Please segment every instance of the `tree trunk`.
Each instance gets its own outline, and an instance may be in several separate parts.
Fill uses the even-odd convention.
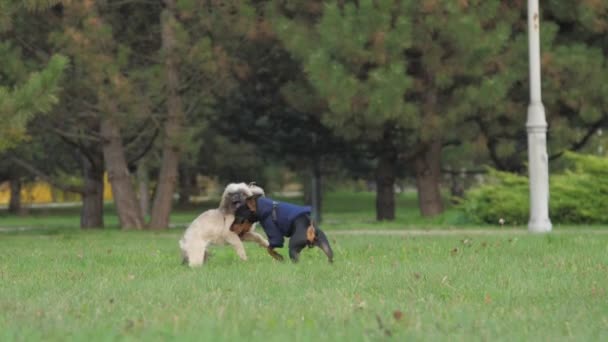
[[[376,215],[378,221],[389,220],[395,220],[395,200],[394,187],[396,176],[395,177],[396,157],[390,153],[382,153],[379,160],[376,171]]]
[[[8,212],[12,214],[21,214],[21,189],[22,183],[18,176],[11,174],[9,183],[10,187],[10,199],[8,208]]]
[[[322,175],[320,167],[320,163],[318,159],[313,160],[313,165],[311,185],[311,202],[313,218],[316,222],[320,223],[322,220]]]
[[[139,161],[137,165],[137,175],[138,189],[140,210],[141,210],[143,216],[147,218],[150,213],[150,205],[149,182],[149,178],[146,157],[142,157]]]
[[[80,226],[82,229],[95,228],[104,228],[103,213],[104,209],[103,205],[104,179],[103,180],[104,171],[102,159],[103,157],[101,150],[98,150],[99,156],[94,156],[95,161],[93,161],[82,155],[84,187],[82,198],[83,205],[81,211],[81,219]]]
[[[433,216],[443,212],[443,206],[440,192],[441,168],[440,170],[441,148],[441,141],[435,140],[428,144],[415,158],[416,183],[420,210],[423,216]]]
[[[452,198],[451,202],[455,204],[459,202],[460,200],[464,198],[464,194],[466,174],[466,169],[462,168],[460,174],[457,174],[455,171],[450,174],[451,185],[450,188]]]
[[[133,228],[141,229],[145,226],[132,184],[125,156],[124,148],[119,128],[112,117],[106,115],[102,118],[101,125],[101,135],[103,139],[103,154],[109,180],[111,185],[116,209],[119,217],[120,225],[123,229]]]
[[[179,175],[178,179],[179,183],[179,202],[180,206],[187,206],[190,202],[190,197],[196,194],[197,189],[196,174],[195,170],[186,166],[179,169]]]
[[[163,157],[152,210],[152,215],[149,227],[153,229],[161,229],[168,228],[173,201],[173,196],[177,184],[180,149],[180,139],[182,135],[183,112],[181,95],[179,93],[180,82],[179,77],[179,58],[177,50],[177,40],[175,29],[177,22],[175,15],[175,0],[164,0],[166,7],[161,14],[162,36],[162,46],[165,57],[165,71],[168,94],[167,104],[168,116],[164,126]]]

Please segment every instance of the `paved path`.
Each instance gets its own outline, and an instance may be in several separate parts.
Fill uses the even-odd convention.
[[[331,230],[327,231],[328,234],[337,235],[364,235],[387,236],[440,236],[483,235],[516,235],[531,234],[525,229],[490,229],[483,229],[430,229],[426,230],[420,229],[383,230],[362,229],[350,230]],[[583,229],[570,228],[566,229],[561,229],[553,230],[552,233],[561,234],[608,234],[608,229]]]
[[[327,234],[336,235],[361,235],[384,236],[435,236],[490,235],[517,235],[530,234],[526,229],[516,229],[512,228],[504,229],[496,228],[460,229],[457,228],[453,229],[361,229],[339,230],[325,230]],[[552,231],[556,234],[608,234],[608,229],[593,229],[583,228],[579,229],[573,228],[559,228]],[[37,227],[0,227],[0,233],[5,232],[16,232],[34,230],[45,230],[45,228]],[[170,230],[165,232],[170,232],[174,229]]]
[[[31,230],[40,229],[42,228],[26,227],[0,227],[0,233],[5,232],[11,232],[24,231]]]

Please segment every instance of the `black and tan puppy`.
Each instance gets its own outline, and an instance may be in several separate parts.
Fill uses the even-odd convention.
[[[253,211],[246,205],[244,205],[235,211],[235,219],[230,228],[230,230],[236,234],[242,239],[249,234],[252,234],[253,225],[258,221],[254,211]],[[282,261],[284,257],[278,253],[268,246],[268,243],[266,243],[266,248],[268,252],[274,259]]]
[[[333,253],[328,240],[325,234],[310,218],[311,208],[307,206],[301,206],[285,202],[278,202],[268,198],[259,196],[254,196],[246,200],[246,206],[241,206],[235,213],[235,222],[240,223],[244,222],[251,223],[259,221],[269,240],[268,252],[276,259],[283,258],[273,249],[283,247],[285,237],[289,237],[289,255],[292,261],[297,262],[301,251],[307,246],[311,248],[315,246],[320,248],[326,254],[329,262],[333,262]]]

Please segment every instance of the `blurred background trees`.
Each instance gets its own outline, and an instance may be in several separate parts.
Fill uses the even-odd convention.
[[[501,171],[525,174],[527,78],[526,1],[376,0],[343,1],[295,0],[169,0],[146,2],[134,0],[79,1],[44,0],[0,0],[0,177],[12,190],[11,211],[19,211],[19,186],[36,178],[82,197],[81,227],[103,227],[104,187],[109,184],[122,228],[167,228],[173,205],[187,205],[190,199],[234,181],[254,181],[271,191],[294,190],[303,192],[320,216],[323,190],[363,182],[369,191],[376,191],[376,219],[392,220],[396,217],[395,190],[415,189],[422,216],[440,215],[451,192],[461,197],[473,173],[484,172],[486,164]],[[555,0],[542,3],[543,92],[549,126],[549,151],[554,171],[569,166],[561,158],[567,150],[603,155],[607,114],[608,5],[600,1],[563,2]]]

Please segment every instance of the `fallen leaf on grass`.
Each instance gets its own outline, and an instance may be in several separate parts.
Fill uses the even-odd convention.
[[[359,294],[356,294],[355,297],[355,302],[353,305],[355,309],[364,309],[366,306],[366,302],[363,300],[362,299]]]
[[[602,288],[598,288],[595,286],[593,286],[591,291],[593,296],[596,297],[603,297],[604,293],[604,289]]]

